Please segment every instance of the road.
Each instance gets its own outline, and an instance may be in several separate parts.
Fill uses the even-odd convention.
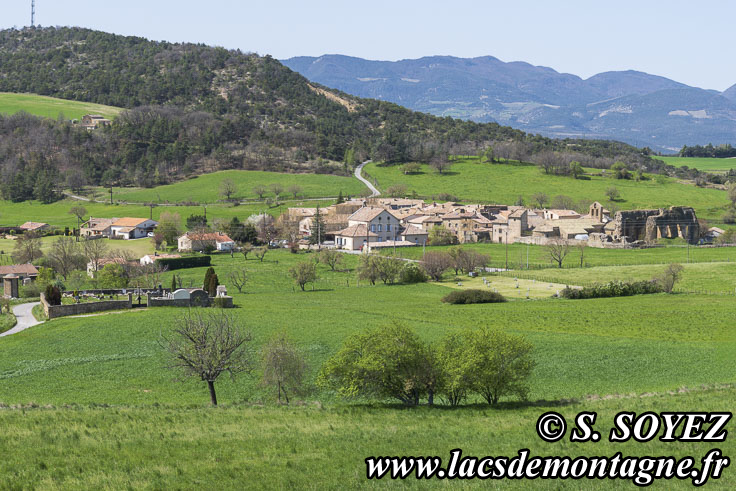
[[[42,323],[35,319],[32,313],[33,306],[39,305],[39,301],[34,303],[29,303],[17,305],[13,307],[13,314],[16,316],[17,322],[16,326],[0,335],[0,337],[11,335]]]
[[[367,160],[356,167],[355,172],[355,177],[366,185],[372,193],[371,197],[376,197],[381,195],[380,191],[370,182],[366,179],[362,177],[361,173],[364,166],[368,163],[372,162],[372,160]]]

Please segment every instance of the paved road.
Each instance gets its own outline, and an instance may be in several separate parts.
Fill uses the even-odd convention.
[[[380,191],[370,182],[366,179],[362,177],[361,173],[364,166],[368,163],[372,162],[371,160],[367,160],[356,167],[355,172],[355,177],[366,185],[372,193],[371,197],[376,197],[381,195]]]
[[[37,302],[35,303],[31,303],[21,304],[13,307],[13,313],[16,317],[17,323],[15,327],[1,334],[0,337],[11,335],[17,333],[41,323],[35,319],[32,313],[33,307],[40,304]]]

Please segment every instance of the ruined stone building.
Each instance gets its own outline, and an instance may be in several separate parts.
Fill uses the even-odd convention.
[[[641,241],[649,243],[661,238],[681,238],[690,243],[697,243],[699,236],[699,225],[694,209],[690,207],[673,206],[668,209],[620,211],[615,214],[614,220],[606,225],[605,230],[612,240],[618,242],[634,242]]]

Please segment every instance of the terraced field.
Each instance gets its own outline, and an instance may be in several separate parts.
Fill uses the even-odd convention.
[[[38,116],[55,119],[62,115],[67,119],[78,119],[87,114],[99,114],[110,119],[118,115],[123,109],[115,107],[98,104],[74,101],[32,94],[0,93],[0,113],[13,114],[22,111]]]

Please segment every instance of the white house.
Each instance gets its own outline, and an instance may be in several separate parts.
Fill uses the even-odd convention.
[[[364,246],[369,246],[373,242],[382,242],[399,239],[401,229],[399,219],[389,211],[383,208],[378,207],[364,206],[348,217],[348,227],[335,233],[335,244],[337,248],[358,250]]]
[[[146,255],[140,258],[140,265],[147,265],[152,264],[156,261],[160,259],[173,259],[182,257],[178,254],[162,254],[156,253],[152,255]]]
[[[139,218],[126,217],[117,219],[110,227],[110,234],[114,237],[116,236],[125,239],[136,239],[146,237],[149,233],[153,232],[158,223],[154,220]]]
[[[228,252],[234,250],[236,246],[235,242],[226,234],[218,232],[195,233],[189,232],[178,238],[178,251],[197,251],[201,252],[209,249]]]

